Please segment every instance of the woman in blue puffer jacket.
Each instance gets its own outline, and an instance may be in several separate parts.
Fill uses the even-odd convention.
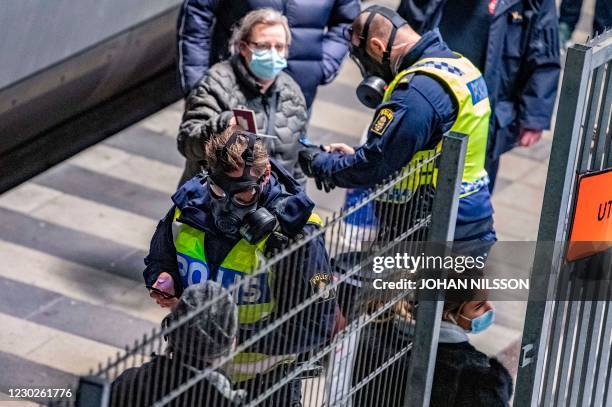
[[[287,17],[293,40],[289,52],[287,72],[300,86],[309,109],[315,96],[318,85],[331,82],[336,75],[343,59],[347,53],[348,45],[343,36],[343,29],[350,24],[360,11],[359,1],[351,0],[185,0],[178,21],[178,64],[181,87],[186,97],[196,85],[210,66],[229,57],[228,45],[233,26],[251,10],[267,7],[280,11]]]

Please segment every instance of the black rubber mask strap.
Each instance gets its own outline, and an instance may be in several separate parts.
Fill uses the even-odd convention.
[[[242,177],[244,178],[251,177],[251,169],[253,165],[254,161],[254,152],[255,144],[257,140],[257,136],[253,134],[249,133],[244,133],[243,136],[247,137],[248,144],[242,154],[244,165]]]
[[[367,33],[369,29],[369,25],[376,14],[380,14],[393,24],[393,28],[388,40],[388,43],[383,55],[383,63],[390,62],[390,57],[393,45],[398,29],[408,23],[402,17],[392,10],[381,6],[374,5],[367,8],[364,12],[370,12],[364,28],[365,36],[362,38],[367,39]]]
[[[370,25],[372,21],[376,14],[376,12],[372,11],[369,15],[366,21],[360,36],[359,48],[363,50],[364,52],[366,51],[367,41]]]
[[[383,55],[382,63],[390,63],[391,52],[393,47],[393,43],[397,32],[397,28],[394,26],[391,33],[389,38],[388,41],[387,47]]]

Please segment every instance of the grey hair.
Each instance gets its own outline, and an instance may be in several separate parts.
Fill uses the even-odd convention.
[[[269,26],[278,25],[282,25],[286,34],[287,47],[291,42],[291,33],[289,27],[287,18],[282,14],[276,10],[269,8],[261,8],[249,12],[240,22],[233,32],[230,42],[230,48],[233,54],[238,52],[240,43],[249,39],[251,35],[253,27],[258,24],[263,24]]]

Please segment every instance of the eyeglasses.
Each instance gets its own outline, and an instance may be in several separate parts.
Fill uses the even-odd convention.
[[[247,188],[246,190],[236,192],[231,196],[231,200],[238,206],[249,206],[258,200],[260,192],[260,188],[254,187],[255,186]],[[229,194],[219,186],[214,183],[210,177],[208,177],[207,184],[213,198],[219,200],[225,199]]]
[[[254,50],[257,51],[263,52],[271,50],[273,47],[279,54],[283,54],[287,51],[288,47],[287,44],[278,43],[273,45],[273,44],[266,42],[261,42],[247,41],[248,44],[254,46]]]

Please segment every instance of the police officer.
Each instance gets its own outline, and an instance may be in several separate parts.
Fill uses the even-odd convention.
[[[301,355],[319,346],[330,338],[334,325],[335,295],[327,286],[331,283],[330,265],[322,236],[318,236],[288,258],[263,273],[254,275],[264,258],[284,247],[290,239],[315,232],[321,225],[321,219],[312,212],[314,204],[305,194],[302,188],[286,171],[269,159],[264,144],[256,135],[231,127],[206,143],[208,173],[199,175],[188,181],[172,196],[174,206],[159,224],[151,242],[151,250],[145,261],[144,278],[153,298],[163,307],[175,305],[184,288],[209,280],[217,281],[227,288],[247,278],[248,283],[233,291],[238,304],[239,344],[251,338],[269,323],[288,312],[315,294],[321,294],[318,299],[233,359],[227,368],[232,380],[247,391],[251,400],[283,378]],[[279,390],[262,405],[300,406],[300,381],[298,377]]]
[[[559,44],[557,40],[557,8],[555,0],[432,0],[425,2],[418,0],[401,0],[398,11],[418,33],[438,27],[451,49],[469,58],[483,74],[489,91],[489,98],[492,108],[491,127],[487,158],[485,165],[491,182],[488,187],[492,193],[499,166],[500,156],[517,146],[530,147],[540,140],[544,131],[550,127],[557,91],[560,68]],[[569,8],[564,0],[560,8],[562,16]],[[594,13],[601,18],[605,15],[602,11]],[[459,24],[457,16],[462,16]],[[612,3],[608,0],[600,3]]]
[[[357,17],[347,35],[351,42],[350,55],[360,68],[365,79],[357,89],[358,96],[363,103],[377,109],[370,127],[366,144],[355,149],[344,144],[332,144],[325,147],[326,152],[310,148],[300,153],[300,164],[307,176],[314,177],[318,184],[328,189],[334,186],[350,188],[375,186],[408,165],[441,148],[443,134],[451,130],[468,135],[467,152],[461,188],[455,240],[495,240],[487,174],[484,165],[489,127],[490,107],[485,83],[480,73],[469,60],[451,51],[445,44],[438,31],[434,30],[420,36],[393,10],[380,6],[370,6]],[[403,205],[425,189],[433,189],[434,180],[425,185],[397,185],[387,201],[391,205]],[[383,225],[398,222],[382,219]],[[384,213],[399,213],[388,210]]]

